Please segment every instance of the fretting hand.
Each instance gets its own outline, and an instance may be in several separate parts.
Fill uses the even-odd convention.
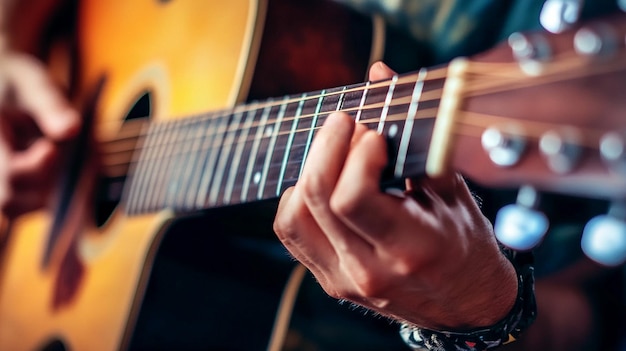
[[[333,113],[314,140],[300,181],[282,195],[274,227],[277,235],[294,257],[310,269],[326,292],[335,298],[349,300],[388,317],[435,329],[454,329],[492,325],[504,317],[512,307],[517,291],[517,281],[513,267],[500,251],[494,238],[491,225],[482,214],[461,176],[453,174],[437,179],[407,180],[407,191],[401,196],[384,193],[380,189],[380,175],[388,161],[384,137],[357,124],[346,113]],[[382,63],[377,63],[370,69],[370,80],[389,78],[394,73]]]

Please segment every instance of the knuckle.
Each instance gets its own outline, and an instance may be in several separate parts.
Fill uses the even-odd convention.
[[[296,221],[294,221],[291,217],[283,215],[278,215],[275,219],[273,223],[273,229],[277,236],[282,239],[286,239],[295,236],[295,225]]]
[[[386,278],[380,276],[362,266],[354,264],[348,267],[354,286],[354,292],[350,293],[344,292],[344,298],[352,300],[360,298],[369,298],[379,296],[382,292],[386,290],[387,284]]]
[[[342,289],[338,289],[329,287],[327,284],[321,284],[322,287],[325,292],[331,297],[339,300],[348,298],[345,296],[350,295],[347,292]]]
[[[396,257],[390,266],[391,271],[392,270],[393,274],[402,278],[405,278],[414,274],[419,270],[422,264],[419,260],[411,256],[396,256]]]
[[[324,202],[324,195],[329,187],[328,183],[324,177],[318,174],[310,174],[304,178],[300,181],[300,185],[305,201],[314,204],[320,204]]]
[[[355,281],[356,290],[359,296],[363,298],[374,298],[382,295],[382,294],[386,289],[386,285],[384,281],[375,277],[369,275],[360,277],[359,279]]]
[[[363,199],[357,194],[347,194],[345,193],[340,195],[338,194],[332,196],[330,200],[330,207],[333,212],[338,215],[345,218],[353,218],[357,216],[361,211],[360,210]]]

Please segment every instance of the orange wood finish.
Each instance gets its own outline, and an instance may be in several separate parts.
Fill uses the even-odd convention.
[[[38,350],[57,338],[70,350],[96,350],[108,351],[126,348],[128,344],[152,260],[166,224],[172,216],[168,213],[127,218],[118,211],[102,228],[97,228],[88,219],[93,217],[90,200],[94,167],[87,167],[72,203],[71,216],[48,266],[42,268],[42,259],[51,218],[50,212],[38,212],[22,217],[15,223],[3,257],[0,296],[0,350],[25,351]],[[79,91],[89,91],[101,77],[107,78],[97,111],[97,139],[112,137],[120,126],[126,112],[142,92],[151,91],[155,100],[154,118],[165,119],[233,105],[246,90],[246,66],[254,66],[256,26],[262,24],[264,2],[255,0],[204,1],[187,0],[167,1],[143,0],[80,1],[79,16]]]

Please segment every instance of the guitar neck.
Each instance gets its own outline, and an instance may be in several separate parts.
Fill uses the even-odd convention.
[[[312,141],[329,114],[334,111],[344,111],[353,116],[356,121],[388,138],[390,155],[388,171],[383,176],[385,181],[423,174],[435,117],[445,76],[445,69],[424,71],[397,76],[389,80],[365,83],[253,102],[227,110],[170,121],[145,123],[140,133],[125,187],[124,201],[128,214],[136,214],[171,209],[180,213],[279,197],[284,189],[295,184],[302,172]]]

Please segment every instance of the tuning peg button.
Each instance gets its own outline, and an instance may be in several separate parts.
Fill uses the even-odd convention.
[[[577,22],[580,16],[583,0],[547,0],[543,6],[540,15],[540,23],[545,29],[553,33],[559,33],[571,27],[575,23]]]
[[[626,175],[626,148],[624,138],[620,133],[614,132],[609,132],[600,139],[600,154],[602,158],[612,171]]]
[[[559,133],[555,131],[549,131],[542,135],[539,142],[539,148],[542,154],[546,158],[548,166],[551,170],[557,173],[562,174],[569,172],[574,168],[578,161],[581,153],[580,138],[576,132],[568,129]]]
[[[538,194],[534,188],[526,186],[520,189],[518,195],[516,204],[508,205],[499,210],[496,216],[494,230],[497,239],[504,245],[518,251],[527,251],[535,247],[541,242],[547,231],[549,223],[547,217],[541,212],[536,209],[539,200]]]
[[[552,50],[549,43],[543,35],[538,33],[530,34],[523,34],[518,32],[514,32],[508,38],[508,43],[512,50],[513,56],[517,61],[522,71],[529,76],[535,76],[540,75],[543,71],[545,61],[546,63],[552,56]]]
[[[526,142],[524,138],[520,136],[520,133],[513,133],[515,132],[506,133],[495,127],[490,127],[484,131],[481,137],[481,143],[484,149],[488,154],[492,162],[501,167],[508,167],[517,163],[521,157],[526,146]]]
[[[581,246],[584,253],[593,260],[605,266],[616,266],[626,262],[626,222],[624,219],[624,203],[611,206],[610,214],[597,216],[591,219],[587,224],[584,229],[581,241]]]
[[[599,23],[589,26],[583,27],[577,31],[574,37],[574,48],[577,53],[581,55],[597,57],[609,57],[616,53],[619,43],[618,35],[615,32],[608,24],[603,23]]]

